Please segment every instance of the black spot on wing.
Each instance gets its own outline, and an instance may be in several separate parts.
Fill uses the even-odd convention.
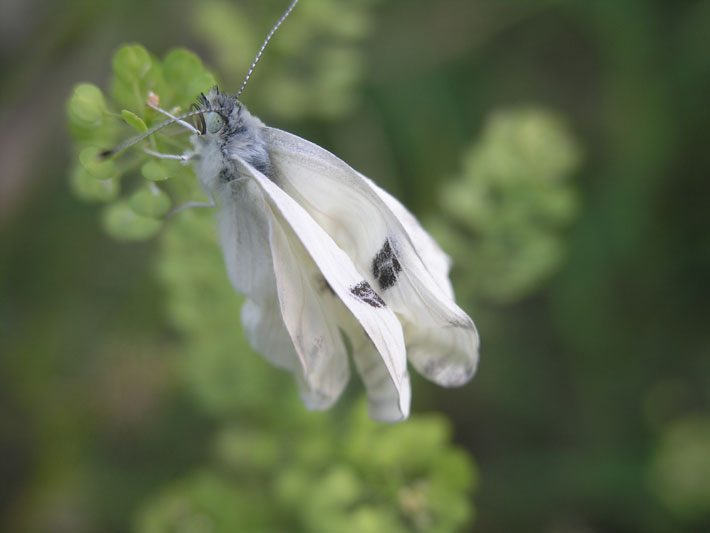
[[[367,281],[363,281],[350,288],[351,293],[360,300],[375,308],[380,308],[385,307],[385,303],[379,295],[375,292]]]
[[[395,285],[397,281],[397,275],[402,269],[401,265],[394,253],[389,239],[386,239],[382,247],[375,256],[372,263],[372,269],[373,275],[377,281],[381,290],[385,290]]]

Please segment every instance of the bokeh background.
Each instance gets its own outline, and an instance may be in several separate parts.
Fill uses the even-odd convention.
[[[456,262],[452,273],[460,304],[474,317],[483,338],[479,373],[467,387],[447,391],[415,378],[412,421],[387,427],[367,422],[356,379],[332,413],[305,413],[289,378],[248,350],[238,320],[240,301],[226,281],[209,213],[187,212],[149,232],[126,233],[109,211],[143,182],[139,172],[112,182],[84,182],[76,159],[81,140],[68,100],[79,81],[104,88],[111,108],[112,55],[123,43],[142,43],[158,63],[175,46],[193,50],[227,90],[236,90],[261,40],[286,1],[1,0],[0,22],[0,529],[7,532],[422,531],[668,532],[710,530],[710,374],[708,199],[710,95],[710,1],[303,0],[268,50],[242,100],[263,120],[329,148],[400,198],[438,238]],[[119,137],[131,134],[116,116],[105,115]]]

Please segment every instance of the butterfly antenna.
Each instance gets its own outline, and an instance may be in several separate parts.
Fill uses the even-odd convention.
[[[99,155],[102,159],[106,159],[123,151],[150,136],[154,134],[158,131],[170,125],[189,117],[211,110],[209,109],[202,108],[200,109],[191,111],[167,120],[152,127],[143,133],[128,139],[115,147],[111,149],[102,151]]]
[[[290,14],[298,2],[298,0],[293,0],[268,33],[253,61],[242,83],[240,88],[235,97],[237,100],[241,96],[251,76],[267,45],[277,30]]]

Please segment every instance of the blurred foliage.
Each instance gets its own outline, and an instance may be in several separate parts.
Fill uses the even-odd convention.
[[[352,111],[358,94],[356,89],[362,78],[364,67],[360,45],[368,35],[373,24],[372,7],[381,0],[362,0],[355,2],[336,0],[311,0],[299,4],[289,18],[289,22],[279,29],[278,37],[268,45],[269,67],[258,69],[249,84],[249,94],[256,95],[257,101],[252,110],[258,112],[262,106],[268,106],[270,115],[290,119],[312,117],[335,118]],[[224,82],[237,89],[252,60],[252,53],[243,53],[244,50],[256,50],[264,38],[263,30],[256,28],[252,21],[273,16],[275,3],[268,6],[243,5],[225,0],[210,0],[193,5],[194,29],[198,39],[207,45],[221,72],[231,75]]]
[[[189,475],[149,501],[138,517],[137,532],[181,531],[184,526],[189,531],[302,531],[307,532],[456,531],[472,517],[466,492],[471,489],[473,476],[472,466],[466,454],[448,447],[449,431],[440,416],[419,416],[407,424],[389,427],[379,426],[368,419],[364,405],[359,405],[351,415],[337,424],[325,418],[305,420],[303,414],[288,424],[274,425],[268,421],[237,425],[218,434],[214,448],[213,464]]]
[[[541,109],[499,111],[487,121],[480,141],[464,154],[462,177],[444,186],[441,195],[442,210],[450,222],[440,229],[440,239],[461,265],[466,265],[467,275],[461,286],[468,294],[463,297],[504,302],[521,298],[534,289],[561,263],[565,239],[559,231],[572,221],[577,211],[575,192],[568,179],[578,166],[579,148],[559,118]]]
[[[690,416],[673,422],[663,433],[651,467],[650,479],[652,488],[656,491],[665,505],[682,518],[695,521],[710,513],[710,418],[698,416]]]
[[[484,0],[303,0],[269,46],[243,97],[249,109],[269,123],[308,138],[342,157],[389,190],[423,219],[454,259],[453,279],[460,303],[474,317],[482,335],[482,362],[471,386],[447,392],[415,379],[414,413],[432,412],[391,428],[370,423],[364,414],[357,382],[331,413],[305,413],[288,378],[247,349],[239,319],[240,299],[227,284],[210,213],[192,209],[165,221],[168,210],[200,195],[189,166],[154,161],[135,147],[116,160],[99,162],[94,155],[163,119],[145,104],[152,89],[166,109],[184,110],[217,72],[224,90],[234,91],[286,0],[209,0],[205,2],[37,0],[0,2],[0,454],[0,530],[71,533],[145,531],[277,530],[444,531],[466,530],[570,532],[704,532],[710,530],[707,478],[710,375],[707,274],[710,268],[708,127],[710,2],[543,0],[500,2]],[[176,154],[188,144],[175,125],[143,146]],[[146,43],[122,48],[112,65],[107,59],[125,42]],[[68,116],[73,147],[64,138]]]

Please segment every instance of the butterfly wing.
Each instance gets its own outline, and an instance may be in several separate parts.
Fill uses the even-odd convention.
[[[251,177],[260,188],[270,212],[269,216],[271,252],[283,318],[298,353],[305,360],[306,376],[309,376],[308,354],[313,350],[320,354],[319,359],[327,359],[331,347],[319,346],[319,336],[308,333],[313,324],[328,323],[330,329],[339,327],[351,332],[363,350],[369,350],[372,365],[369,369],[368,378],[374,394],[371,398],[371,414],[382,420],[401,420],[409,415],[410,387],[406,364],[406,353],[402,329],[399,320],[357,270],[348,256],[299,204],[268,178],[245,162],[237,160],[242,174]],[[327,378],[325,373],[316,382]]]
[[[255,185],[243,182],[240,187],[233,187],[228,200],[222,201],[218,215],[218,227],[221,246],[229,279],[236,290],[248,297],[242,311],[242,316],[248,338],[253,348],[264,355],[272,364],[294,372],[301,366],[279,313],[271,248],[263,244],[269,242],[269,231],[268,212],[260,191]],[[278,332],[268,337],[261,335],[261,330],[266,329]]]
[[[422,227],[414,215],[393,196],[365,176],[361,176],[365,182],[382,200],[392,213],[401,223],[417,253],[447,298],[454,299],[454,293],[449,277],[451,265],[451,259],[440,247],[436,241]]]
[[[475,371],[478,359],[478,335],[471,318],[455,304],[448,276],[449,259],[409,212],[395,199],[334,155],[312,143],[289,133],[273,128],[264,128],[264,138],[267,143],[273,169],[273,180],[291,197],[296,200],[350,257],[357,268],[391,308],[403,319],[409,359],[417,370],[433,381],[444,386],[458,386],[468,381]]]
[[[282,229],[271,220],[272,216],[261,189],[252,180],[241,180],[222,198],[219,220],[220,238],[230,279],[235,288],[249,297],[242,310],[242,319],[248,339],[254,349],[265,356],[270,362],[295,374],[305,404],[312,409],[327,409],[339,397],[349,378],[347,352],[338,328],[329,318],[329,311],[309,283],[309,264],[296,259],[290,249]]]

